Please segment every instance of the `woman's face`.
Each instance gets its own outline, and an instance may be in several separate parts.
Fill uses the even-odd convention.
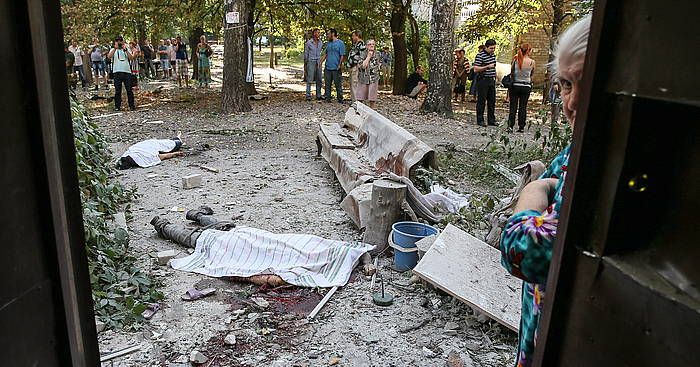
[[[559,79],[561,90],[561,94],[563,105],[563,111],[568,120],[572,123],[572,127],[575,123],[576,115],[581,89],[581,83],[584,61],[584,57],[570,59],[562,58],[559,62]]]
[[[367,43],[367,49],[370,51],[375,51],[375,47],[376,47],[374,42],[371,42]]]

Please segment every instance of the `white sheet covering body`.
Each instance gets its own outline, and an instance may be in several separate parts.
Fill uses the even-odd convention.
[[[231,276],[244,277],[263,274],[276,274],[288,283],[299,286],[310,287],[328,287],[345,285],[349,279],[352,270],[357,264],[362,254],[373,249],[374,246],[362,243],[336,241],[305,234],[275,234],[264,230],[247,227],[240,227],[230,231],[206,230],[198,237],[194,253],[184,258],[172,260],[170,264],[174,269],[193,272],[215,277]]]
[[[162,152],[170,152],[175,148],[176,142],[171,139],[149,139],[135,144],[129,147],[127,151],[121,157],[130,156],[134,161],[137,164],[141,167],[150,167],[158,164],[162,162],[158,156],[158,154]]]

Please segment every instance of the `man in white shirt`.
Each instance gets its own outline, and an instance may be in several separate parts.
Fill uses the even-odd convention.
[[[83,88],[87,87],[86,86],[86,81],[83,68],[83,57],[84,53],[78,45],[76,40],[72,40],[71,46],[67,49],[74,54],[75,60],[73,67],[73,73],[78,72],[81,83]]]
[[[170,44],[170,52],[169,57],[170,55],[171,72],[171,76],[173,76],[172,73],[176,68],[176,54],[177,40],[174,38],[172,38]]]

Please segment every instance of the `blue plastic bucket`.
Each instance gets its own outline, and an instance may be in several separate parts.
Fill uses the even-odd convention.
[[[415,244],[418,241],[428,236],[437,234],[438,230],[432,226],[416,222],[407,221],[405,222],[398,222],[392,225],[391,239],[394,246],[394,261],[396,269],[400,271],[405,271],[413,269],[416,265],[418,260],[418,253]],[[397,247],[410,250],[406,252],[396,248]]]

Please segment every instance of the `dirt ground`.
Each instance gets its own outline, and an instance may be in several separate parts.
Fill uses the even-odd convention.
[[[177,89],[172,81],[142,82],[137,95],[138,111],[95,119],[112,142],[112,149],[118,157],[129,145],[149,138],[170,138],[182,131],[184,157],[168,160],[152,168],[121,171],[120,181],[138,190],[138,197],[131,204],[129,227],[133,255],[162,283],[163,307],[137,334],[109,330],[98,334],[102,354],[138,343],[140,351],[104,363],[108,366],[188,366],[190,353],[198,350],[209,359],[205,366],[446,366],[450,352],[468,366],[511,366],[515,353],[516,334],[470,309],[466,305],[420,282],[409,282],[411,274],[391,271],[392,258],[380,258],[379,266],[387,290],[396,296],[394,306],[383,308],[372,304],[369,278],[356,270],[348,285],[340,289],[312,322],[305,318],[327,290],[286,287],[266,290],[250,284],[177,271],[157,264],[151,256],[158,251],[176,249],[187,255],[187,249],[158,237],[149,222],[154,215],[162,215],[175,223],[186,223],[183,211],[202,205],[211,206],[219,218],[236,220],[237,225],[260,228],[274,232],[305,233],[340,240],[361,240],[361,235],[338,205],[343,193],[326,161],[316,156],[315,138],[319,123],[340,121],[349,106],[336,103],[305,102],[296,69],[275,70],[274,88],[268,84],[270,69],[256,69],[259,91],[266,99],[252,102],[253,112],[227,115],[218,113],[219,90],[217,82],[209,89]],[[474,103],[458,107],[457,119],[418,114],[419,101],[383,93],[377,110],[439,151],[447,144],[475,148],[485,144],[484,130],[474,124]],[[113,105],[102,99],[90,100],[91,92],[78,93],[94,116],[113,113]],[[179,297],[192,286],[217,288],[216,295],[188,303]],[[180,177],[195,173],[204,175],[202,187],[186,190],[181,188]],[[236,345],[227,345],[223,341],[228,334],[236,335]],[[268,304],[257,305],[250,297],[264,298]],[[204,164],[220,171],[216,174],[199,168]],[[503,118],[507,104],[500,104],[499,116]],[[456,183],[456,187],[469,188],[470,183]]]

